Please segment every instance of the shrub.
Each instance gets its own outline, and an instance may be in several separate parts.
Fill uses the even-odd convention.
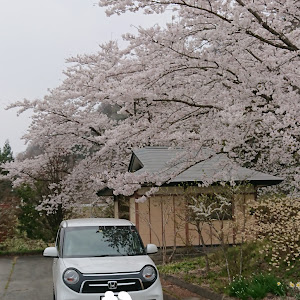
[[[284,296],[286,293],[286,289],[284,285],[274,276],[270,274],[258,274],[249,279],[246,279],[243,277],[236,279],[231,283],[227,289],[229,296],[236,297],[240,299],[245,300],[249,298],[256,299],[262,299],[269,293],[279,296]]]
[[[244,300],[248,299],[249,296],[247,290],[248,292],[248,288],[249,282],[243,277],[241,277],[237,279],[234,279],[227,289],[229,296],[236,297],[240,299]]]
[[[49,245],[47,244],[41,240],[34,240],[30,239],[24,234],[19,234],[11,238],[7,238],[5,241],[0,244],[0,254],[20,253],[31,253],[40,252]]]
[[[264,253],[270,262],[270,271],[284,267],[286,272],[288,272],[296,266],[295,262],[299,259],[300,251],[300,203],[299,199],[294,199],[286,197],[282,198],[275,196],[253,204],[254,214],[256,222],[256,226],[252,226],[251,230],[255,238],[265,242],[263,250]]]

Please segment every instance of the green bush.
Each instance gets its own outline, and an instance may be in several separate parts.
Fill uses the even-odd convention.
[[[205,260],[203,256],[195,258],[187,258],[184,260],[161,266],[159,266],[159,272],[176,276],[188,282],[196,284],[205,285],[215,292],[223,294],[225,292],[241,299],[246,299],[250,298],[257,299],[261,298],[266,294],[271,293],[274,295],[281,296],[287,294],[287,282],[299,282],[300,259],[294,261],[293,266],[290,271],[286,271],[285,265],[278,268],[272,268],[269,263],[270,261],[261,250],[266,243],[250,242],[242,245],[242,249],[240,246],[232,246],[227,249],[227,255],[231,278],[236,278],[230,287],[228,287],[229,282],[227,270],[224,259],[224,255],[222,251],[216,248],[208,255],[210,263],[211,270],[207,272],[205,268]],[[253,275],[259,270],[262,274]],[[241,256],[241,250],[242,250],[242,265],[240,264]],[[298,287],[293,290],[300,293]],[[250,284],[252,285],[251,290],[247,290]],[[277,285],[278,281],[282,284]]]
[[[227,289],[228,296],[236,297],[240,299],[245,300],[250,298],[255,299],[262,299],[269,293],[279,296],[283,296],[286,294],[286,290],[284,286],[279,279],[274,276],[270,274],[256,274],[252,278],[246,279],[243,277],[236,279],[231,283]]]
[[[248,291],[249,281],[242,277],[239,278],[234,280],[233,281],[229,286],[227,291],[229,296],[236,297],[240,299],[244,300],[248,299],[249,295],[248,296]]]
[[[24,234],[20,234],[11,238],[7,238],[4,242],[0,243],[0,254],[4,255],[11,254],[17,254],[34,253],[38,253],[42,252],[44,248],[45,248],[49,245],[44,242],[45,241],[39,240],[34,240],[30,239]]]
[[[264,254],[259,253],[262,246],[261,243],[255,242],[245,243],[242,246],[242,250],[240,245],[228,247],[227,252],[227,257],[231,276],[239,276],[242,268],[242,275],[246,277],[251,276],[256,270],[261,268],[262,264],[266,263]],[[223,276],[227,276],[227,270],[226,266],[224,262],[224,253],[219,250],[211,254],[209,258],[212,266],[219,266],[221,269],[219,273]],[[242,251],[242,258],[241,255],[241,249]]]

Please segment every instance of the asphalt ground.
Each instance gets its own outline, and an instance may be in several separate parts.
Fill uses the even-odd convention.
[[[52,280],[51,275],[52,259],[47,259],[41,256],[23,256],[19,257],[0,257],[0,299],[3,300],[52,300]]]

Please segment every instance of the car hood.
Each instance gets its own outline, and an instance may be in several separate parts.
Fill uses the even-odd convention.
[[[82,273],[87,274],[115,273],[128,272],[137,272],[141,270],[145,265],[155,265],[152,260],[148,255],[142,255],[140,256],[128,256],[106,257],[102,257],[80,258],[62,258],[64,264],[66,268],[75,268]]]

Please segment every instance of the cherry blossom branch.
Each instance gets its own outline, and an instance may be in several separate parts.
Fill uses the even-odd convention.
[[[295,45],[282,33],[277,32],[277,31],[268,25],[267,22],[263,21],[262,17],[256,12],[252,9],[251,8],[247,8],[248,11],[257,19],[258,23],[262,25],[264,29],[265,29],[272,34],[278,37],[283,43],[287,45],[288,46],[285,46],[271,42],[272,41],[267,40],[260,36],[248,30],[245,32],[260,40],[273,46],[284,49],[287,49],[291,51],[297,51],[300,49]],[[246,5],[242,0],[237,0],[235,1],[243,7],[247,6]]]
[[[152,1],[154,0],[150,1],[155,4],[169,5],[171,4],[188,7],[189,8],[195,9],[206,12],[215,16],[222,20],[227,22],[229,23],[232,21],[230,20],[218,13],[213,11],[212,8],[212,6],[210,10],[203,7],[201,7],[190,4],[183,0],[181,2],[179,1],[172,1],[168,2],[162,1]]]
[[[202,108],[215,109],[220,111],[224,109],[223,108],[212,105],[210,105],[198,104],[194,102],[192,103],[181,99],[177,99],[174,98],[170,99],[153,99],[154,102],[173,102],[185,104],[192,107]]]

